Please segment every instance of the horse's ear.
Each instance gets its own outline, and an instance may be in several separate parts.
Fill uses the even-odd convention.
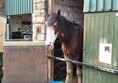
[[[58,17],[59,18],[61,14],[60,8],[57,13]]]

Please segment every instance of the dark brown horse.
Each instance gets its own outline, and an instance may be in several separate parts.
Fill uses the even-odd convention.
[[[57,37],[59,37],[62,42],[62,49],[64,54],[64,58],[69,59],[80,61],[82,61],[82,57],[83,49],[82,51],[83,45],[83,29],[80,25],[70,21],[65,18],[66,17],[61,16],[61,14],[60,9],[58,12],[53,14],[49,16],[46,23],[47,30],[46,34],[47,32],[46,37],[46,43],[48,46],[49,44],[52,49],[54,44],[54,43]],[[68,62],[66,62],[66,67],[67,65],[66,70],[67,74],[65,83],[74,83],[72,82],[73,78],[73,67],[72,63]],[[77,66],[77,73],[78,79],[78,83],[81,83],[81,67],[79,66]]]

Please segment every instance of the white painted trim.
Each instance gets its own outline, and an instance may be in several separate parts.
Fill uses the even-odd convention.
[[[4,44],[4,46],[46,46],[44,41],[35,42],[29,41],[5,41]]]

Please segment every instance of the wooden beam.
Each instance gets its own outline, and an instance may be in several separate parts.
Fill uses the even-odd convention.
[[[50,14],[54,12],[54,8],[55,4],[54,6],[54,0],[48,0],[48,14]]]
[[[54,78],[54,60],[48,59],[48,81],[55,79]],[[54,57],[54,50],[47,50],[47,55],[51,57]]]

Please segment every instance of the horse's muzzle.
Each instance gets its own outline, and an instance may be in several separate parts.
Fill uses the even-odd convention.
[[[54,44],[49,44],[51,45],[47,45],[48,50],[50,50],[54,49]]]

